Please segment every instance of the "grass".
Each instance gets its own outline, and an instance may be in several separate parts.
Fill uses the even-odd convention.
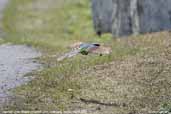
[[[53,48],[53,47],[60,48],[79,40],[88,41],[95,41],[99,40],[94,34],[91,21],[90,11],[88,9],[87,11],[88,5],[88,1],[82,1],[84,2],[76,1],[71,4],[71,1],[67,0],[64,2],[59,0],[54,3],[55,5],[51,7],[51,3],[48,2],[47,4],[49,4],[49,8],[43,8],[43,6],[39,8],[35,8],[33,7],[38,7],[40,1],[34,1],[36,5],[32,5],[33,1],[29,1],[25,0],[21,2],[21,1],[14,0],[11,4],[6,12],[6,15],[4,21],[4,27],[7,33],[9,32],[12,38],[7,39],[15,43],[24,43],[33,45],[37,47],[38,46],[45,46]],[[47,2],[47,1],[43,1],[45,6]],[[22,6],[16,7],[19,3]],[[18,15],[13,15],[16,14],[16,11]],[[23,6],[26,5],[25,7]]]
[[[152,34],[132,36],[126,39],[112,39],[112,35],[105,35],[101,38],[97,37],[94,32],[91,17],[90,4],[88,0],[73,0],[75,1],[67,0],[12,0],[6,9],[3,24],[4,29],[7,34],[3,42],[11,42],[15,44],[23,44],[30,45],[40,50],[44,55],[39,59],[44,65],[43,71],[31,73],[36,78],[26,85],[24,85],[14,90],[17,94],[18,99],[11,104],[10,109],[21,110],[66,110],[90,108],[94,108],[99,106],[85,104],[79,101],[79,97],[102,100],[108,99],[110,101],[120,99],[114,95],[108,91],[114,86],[124,88],[130,84],[126,82],[133,78],[132,74],[136,75],[136,73],[125,72],[129,75],[125,74],[127,78],[122,77],[122,80],[115,81],[115,76],[114,72],[116,72],[117,61],[122,61],[126,62],[128,58],[132,58],[134,56],[141,60],[144,56],[148,55],[152,56],[162,52],[166,48],[166,44],[171,44],[167,37],[171,34],[167,32]],[[90,42],[99,42],[111,46],[113,51],[111,55],[101,57],[92,55],[88,56],[84,56],[80,55],[71,59],[65,60],[61,62],[57,62],[56,57],[49,57],[54,54],[59,56],[68,51],[67,46],[77,41]],[[142,103],[137,102],[145,100],[144,99],[129,101],[127,97],[120,100],[132,102],[130,107],[126,108],[128,114],[131,106],[131,111],[137,108],[134,104],[139,104],[138,108],[143,109]],[[154,70],[149,70],[142,72],[142,77],[146,75],[152,78],[153,74],[149,74]],[[111,80],[106,80],[102,77],[108,76],[107,72],[111,72],[112,77],[106,78],[113,80],[108,84],[107,83]],[[134,83],[128,89],[134,88],[134,86],[138,88],[140,85]],[[121,92],[115,94],[119,96],[125,95],[127,93]],[[132,95],[135,100],[140,98],[133,95],[128,92],[128,96]],[[131,60],[127,63],[131,64],[131,62],[136,64],[137,61]],[[97,65],[102,65],[99,70],[95,69]],[[116,108],[116,110],[122,112],[121,107],[120,109]],[[124,72],[124,68],[117,71]],[[113,107],[108,111],[115,111]],[[116,63],[111,65],[112,61],[116,61]],[[126,64],[128,71],[132,72]],[[155,67],[160,69],[160,65]],[[147,66],[146,65],[143,66],[142,69]],[[118,85],[113,83],[121,83]],[[145,90],[145,94],[149,92]],[[124,78],[127,81],[123,82]],[[118,62],[119,65],[123,63]],[[158,72],[155,69],[154,72]],[[157,94],[160,96],[163,94]],[[148,104],[147,106],[153,105]],[[154,67],[149,67],[149,69]]]
[[[1,44],[5,41],[3,39],[0,39],[0,44]]]

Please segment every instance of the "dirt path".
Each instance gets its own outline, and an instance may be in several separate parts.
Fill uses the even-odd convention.
[[[22,77],[26,74],[34,70],[36,70],[40,68],[40,64],[35,62],[36,61],[32,59],[41,56],[41,54],[32,48],[27,46],[21,45],[16,45],[6,44],[2,44],[4,45],[0,45],[0,107],[2,103],[8,99],[7,95],[8,96],[9,96],[8,89],[14,88],[21,85],[25,83],[29,80],[27,77]],[[3,16],[2,12],[9,0],[0,0],[0,22]],[[0,32],[1,30],[2,32],[2,28],[0,24]],[[1,32],[0,33],[1,35]]]

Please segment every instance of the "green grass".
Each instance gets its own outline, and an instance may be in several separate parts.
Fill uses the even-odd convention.
[[[40,50],[44,55],[39,59],[44,64],[44,68],[41,72],[30,73],[35,76],[35,79],[25,85],[14,90],[19,97],[14,104],[9,107],[16,110],[18,109],[35,110],[51,110],[58,109],[62,110],[67,109],[71,109],[72,103],[73,101],[77,101],[81,93],[85,83],[80,83],[83,81],[81,77],[82,77],[81,72],[85,71],[93,66],[111,62],[115,60],[122,60],[129,56],[139,54],[144,54],[144,51],[148,51],[144,47],[152,49],[164,46],[160,43],[161,39],[157,39],[152,42],[150,40],[146,40],[143,35],[135,36],[131,36],[132,39],[120,39],[122,40],[112,39],[112,35],[105,35],[101,38],[97,37],[94,32],[92,23],[90,5],[90,1],[88,0],[22,0],[12,0],[8,6],[5,11],[5,15],[3,21],[3,25],[4,29],[7,34],[4,42],[11,42],[15,44],[23,44],[30,45]],[[101,57],[92,55],[88,56],[84,56],[80,55],[71,59],[65,60],[61,62],[57,62],[56,58],[50,56],[55,54],[59,56],[68,51],[67,46],[77,41],[90,42],[97,42],[105,44],[111,46],[113,51],[111,55]],[[149,39],[153,39],[148,35],[145,37],[150,37]],[[71,89],[74,91],[69,91]],[[156,37],[155,35],[152,37]]]
[[[7,39],[15,43],[24,43],[33,45],[37,47],[38,46],[48,48],[46,47],[55,48],[53,47],[60,48],[64,47],[67,45],[79,40],[84,41],[101,41],[95,35],[93,30],[92,25],[90,10],[88,10],[89,6],[89,2],[87,1],[82,1],[82,2],[75,0],[77,1],[72,2],[68,0],[64,2],[59,0],[57,1],[52,1],[55,3],[53,4],[48,3],[50,8],[43,8],[43,6],[39,8],[35,9],[34,7],[39,7],[31,4],[42,2],[46,2],[44,4],[45,6],[47,1],[37,1],[39,0],[31,1],[23,0],[22,2],[17,0],[13,0],[15,1],[12,1],[8,8],[7,7],[6,14],[4,20],[4,27],[6,32],[11,34],[9,35]],[[104,41],[106,40],[102,40],[102,42]],[[53,5],[52,7],[50,6]]]
[[[4,40],[2,39],[0,39],[0,44],[4,43]]]

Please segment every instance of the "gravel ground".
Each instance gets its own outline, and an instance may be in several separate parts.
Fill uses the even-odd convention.
[[[0,97],[4,97],[6,94],[7,90],[13,88],[22,84],[28,81],[29,79],[26,77],[24,77],[22,76],[30,72],[39,68],[40,68],[40,64],[36,63],[34,59],[32,59],[38,57],[42,54],[39,53],[35,50],[29,47],[22,45],[11,45],[5,44],[0,46]]]

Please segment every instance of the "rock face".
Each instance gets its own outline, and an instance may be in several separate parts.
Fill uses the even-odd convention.
[[[155,32],[165,30],[171,30],[171,0],[120,0],[92,0],[92,10],[94,26],[96,32],[107,33],[112,33],[114,37],[115,36],[126,36],[131,34],[135,34],[151,32]]]

